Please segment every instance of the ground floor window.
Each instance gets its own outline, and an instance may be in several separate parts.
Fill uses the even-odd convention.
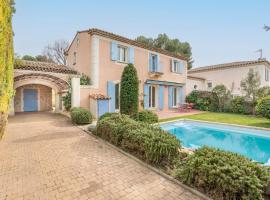
[[[177,106],[178,100],[177,102],[178,92],[176,87],[173,88],[172,101],[172,106],[175,107]]]
[[[149,108],[155,108],[156,106],[156,87],[154,86],[149,86]]]
[[[120,109],[120,83],[116,83],[115,86],[115,109],[118,110]]]

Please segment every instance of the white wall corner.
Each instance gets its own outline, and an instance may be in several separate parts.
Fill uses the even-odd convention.
[[[99,37],[93,34],[91,42],[90,60],[90,74],[91,82],[94,88],[98,88],[99,86]]]
[[[75,77],[71,79],[72,89],[71,103],[72,107],[80,107],[80,78]]]

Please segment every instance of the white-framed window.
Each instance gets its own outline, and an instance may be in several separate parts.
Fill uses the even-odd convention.
[[[156,96],[157,94],[156,90],[156,86],[149,86],[149,108],[156,108],[156,98],[157,100]]]
[[[73,65],[77,64],[76,63],[76,52],[74,52],[73,55]]]
[[[158,55],[156,54],[151,53],[150,56],[150,72],[158,72]]]
[[[115,107],[116,111],[119,111],[120,107],[120,83],[119,82],[115,84]]]
[[[173,87],[172,94],[172,105],[173,107],[177,107],[178,101],[178,92],[177,87]]]
[[[175,60],[173,60],[172,72],[179,73],[179,65],[180,65],[179,61]]]
[[[207,85],[208,90],[211,90],[213,86],[212,82],[210,80],[209,82],[208,80]]]
[[[122,46],[123,45],[118,45],[118,61],[121,62],[127,63],[128,61],[128,47]]]
[[[267,81],[268,83],[269,79],[269,70],[266,66],[265,69],[265,81]]]

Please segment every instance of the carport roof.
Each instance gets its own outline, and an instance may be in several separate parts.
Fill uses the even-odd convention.
[[[44,62],[32,61],[23,60],[19,60],[15,62],[14,69],[27,70],[45,72],[50,72],[66,74],[79,74],[76,70],[72,68],[65,65],[60,65],[53,63]]]

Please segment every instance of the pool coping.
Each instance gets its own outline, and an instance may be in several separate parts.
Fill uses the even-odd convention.
[[[197,120],[185,118],[181,118],[183,119],[179,119],[163,122],[157,123],[154,125],[160,125],[164,124],[171,123],[179,121],[190,121],[206,123],[221,125],[225,125],[237,127],[242,128],[254,129],[257,130],[270,131],[270,129],[270,128],[258,127],[250,126],[235,124],[225,123],[221,122],[217,122],[201,120]],[[269,133],[269,138],[270,136],[270,132]]]

